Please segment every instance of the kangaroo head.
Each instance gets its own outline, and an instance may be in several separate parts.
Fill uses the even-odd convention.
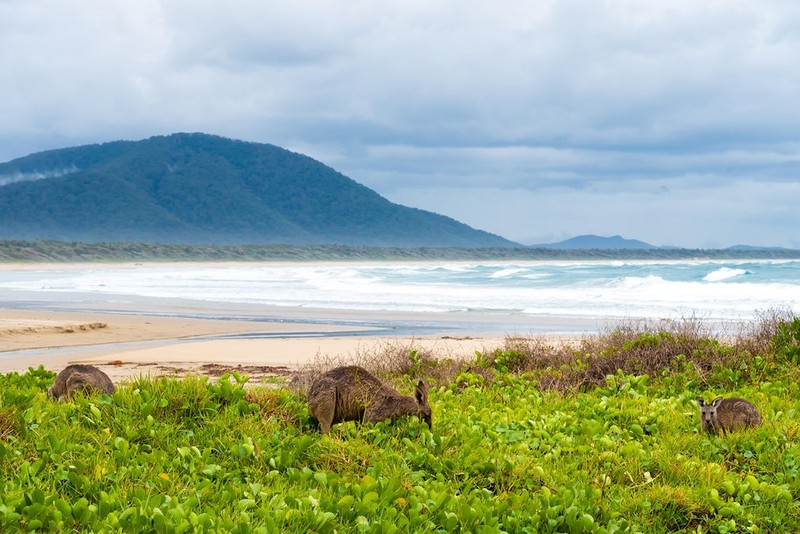
[[[717,409],[722,401],[722,397],[718,397],[709,404],[705,403],[704,399],[697,397],[697,401],[700,408],[700,415],[702,422],[712,428],[717,418]]]
[[[414,395],[418,405],[418,417],[426,423],[432,429],[432,413],[431,408],[428,402],[428,389],[426,384],[420,380],[416,386]]]

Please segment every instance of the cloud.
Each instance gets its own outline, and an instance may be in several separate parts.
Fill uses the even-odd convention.
[[[510,236],[517,231],[511,221],[498,228],[493,221],[508,219],[502,203],[515,203],[516,195],[568,195],[579,206],[613,198],[630,202],[685,202],[672,207],[711,240],[739,242],[738,225],[702,228],[709,206],[690,201],[739,184],[757,184],[781,191],[774,208],[798,202],[797,192],[787,187],[800,171],[800,5],[792,1],[735,0],[658,2],[573,0],[486,2],[421,2],[383,3],[326,1],[268,2],[236,0],[223,6],[211,1],[145,0],[138,2],[83,0],[76,2],[5,0],[0,5],[0,67],[6,75],[0,90],[0,161],[38,150],[181,131],[201,131],[280,145],[316,158],[395,201],[421,199],[432,188],[479,201],[484,190],[496,191],[498,208],[469,219],[476,226]],[[579,208],[572,218],[545,211],[553,224],[571,233],[574,220],[591,216],[597,227],[619,224],[608,232],[641,238],[622,229],[625,221]],[[747,227],[762,228],[759,241],[789,242],[791,232],[772,226],[766,213],[761,222]],[[695,238],[688,228],[675,226],[675,240]],[[457,217],[463,210],[448,207],[446,214]],[[797,226],[800,221],[789,216],[783,223]]]
[[[74,166],[70,168],[55,170],[38,172],[16,172],[12,174],[0,174],[0,187],[13,183],[25,181],[33,181],[62,176],[79,170]]]
[[[656,190],[619,191],[554,188],[539,192],[522,189],[509,190],[489,186],[476,190],[432,188],[401,189],[395,193],[401,203],[428,209],[444,207],[456,218],[472,225],[480,223],[486,230],[526,244],[549,243],[584,234],[632,236],[658,246],[668,245],[695,248],[720,248],[737,244],[756,243],[767,246],[787,246],[800,248],[800,239],[785,230],[797,224],[795,210],[783,199],[800,197],[800,185],[787,183],[765,186],[757,182],[736,182],[724,187],[693,187],[688,183],[683,187],[666,191]]]

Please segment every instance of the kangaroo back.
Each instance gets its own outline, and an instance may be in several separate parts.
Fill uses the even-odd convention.
[[[48,396],[57,400],[65,400],[72,397],[76,392],[80,391],[87,394],[95,391],[111,395],[115,389],[113,383],[106,373],[94,366],[90,365],[74,364],[67,367],[58,374],[53,384],[48,390]]]
[[[356,366],[345,366],[336,368],[324,374],[313,383],[309,392],[309,414],[320,423],[320,430],[324,434],[329,432],[332,424],[347,421],[372,422],[395,418],[405,415],[417,415],[430,426],[431,422],[431,411],[427,399],[427,388],[421,380],[413,397],[402,395],[392,388],[387,386],[363,368]]]

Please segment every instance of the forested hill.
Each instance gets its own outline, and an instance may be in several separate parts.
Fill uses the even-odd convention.
[[[121,141],[41,152],[0,165],[0,239],[184,243],[209,244],[333,244],[410,247],[510,247],[516,244],[496,235],[477,230],[445,216],[392,203],[375,192],[314,159],[271,145],[239,141],[210,135],[181,133],[138,141]]]

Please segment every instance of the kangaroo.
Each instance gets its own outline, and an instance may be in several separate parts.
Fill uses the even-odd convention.
[[[414,397],[402,395],[392,388],[384,385],[377,378],[361,367],[355,366],[345,366],[332,369],[313,382],[309,392],[309,414],[319,422],[321,433],[326,434],[330,432],[332,424],[348,421],[375,422],[389,419],[393,420],[403,415],[416,415],[430,427],[432,418],[427,386],[420,380],[416,387]]]
[[[52,386],[48,389],[47,393],[48,397],[61,401],[71,398],[77,391],[81,391],[87,394],[92,391],[98,391],[109,395],[113,393],[115,388],[112,382],[106,373],[94,366],[90,365],[73,364],[68,366],[58,374]]]
[[[762,425],[761,416],[755,407],[749,402],[740,398],[726,398],[718,397],[709,404],[705,403],[704,399],[697,397],[697,401],[700,408],[701,429],[712,434],[731,432],[740,428],[755,427]]]

